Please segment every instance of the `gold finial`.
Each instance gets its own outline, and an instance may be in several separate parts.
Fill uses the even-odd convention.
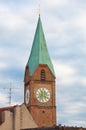
[[[38,11],[39,17],[40,15],[40,6],[39,4]]]
[[[40,0],[39,1],[38,11],[39,17],[40,15],[40,9],[41,11],[40,4]]]

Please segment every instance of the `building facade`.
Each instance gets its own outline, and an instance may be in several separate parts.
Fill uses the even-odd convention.
[[[25,72],[24,83],[24,101],[28,110],[29,110],[33,118],[38,126],[40,127],[55,126],[56,124],[56,110],[55,93],[55,75],[53,66],[49,55],[48,51],[44,34],[43,30],[40,15],[38,21],[38,22],[32,47],[30,56],[26,66]]]
[[[31,128],[48,127],[55,126],[56,124],[56,110],[55,91],[55,75],[53,65],[50,58],[48,51],[44,34],[41,19],[39,15],[36,31],[35,34],[31,51],[28,61],[25,68],[24,83],[24,103],[21,105],[4,108],[0,108],[0,130],[19,130]]]
[[[25,105],[23,103],[22,105],[9,107],[4,108],[0,108],[0,130],[17,130],[31,128],[37,128],[38,127],[34,120],[33,119],[30,113],[27,109]]]

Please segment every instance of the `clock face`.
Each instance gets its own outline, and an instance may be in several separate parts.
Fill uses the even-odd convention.
[[[43,103],[48,102],[50,98],[50,93],[48,89],[44,88],[39,88],[36,92],[36,96],[37,100]]]
[[[28,88],[27,90],[26,88],[25,99],[26,104],[29,104],[30,93]]]

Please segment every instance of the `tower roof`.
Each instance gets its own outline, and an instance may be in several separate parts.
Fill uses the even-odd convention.
[[[33,42],[33,43],[30,56],[28,62],[27,61],[27,66],[28,66],[30,71],[30,75],[32,75],[34,72],[36,68],[39,64],[44,64],[48,65],[49,68],[54,76],[55,76],[54,69],[49,55],[47,47],[45,38],[44,34],[41,20],[40,15],[38,21],[38,22],[36,30],[35,35]]]

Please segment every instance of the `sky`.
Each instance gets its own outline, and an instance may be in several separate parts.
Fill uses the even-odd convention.
[[[57,121],[57,125],[60,124],[64,125],[73,126],[86,127],[86,0],[56,0],[52,1],[48,0],[34,0],[28,1],[30,0],[0,0],[0,107],[4,107],[9,106],[10,86],[11,88],[11,105],[14,105],[23,103],[23,94],[24,82],[23,84],[25,67],[29,57],[32,45],[36,27],[38,19],[38,6],[40,2],[41,8],[41,18],[44,31],[47,43],[49,53],[53,63],[56,75],[56,91]]]

